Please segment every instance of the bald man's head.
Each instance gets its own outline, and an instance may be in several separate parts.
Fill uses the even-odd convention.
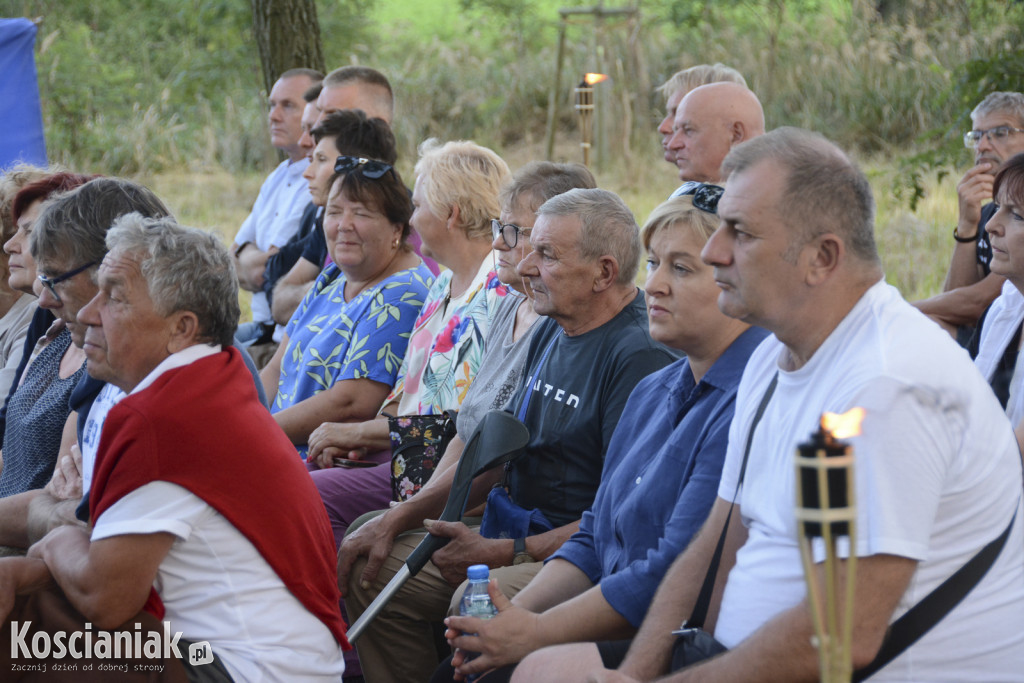
[[[754,93],[740,84],[723,82],[700,86],[689,92],[679,104],[673,126],[673,134],[668,144],[669,149],[675,153],[680,179],[704,182],[721,182],[720,166],[725,156],[733,146],[764,133],[765,129],[763,109]]]

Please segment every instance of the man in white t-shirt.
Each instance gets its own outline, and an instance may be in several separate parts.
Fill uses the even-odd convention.
[[[753,418],[774,375],[779,383],[754,431],[749,459],[721,562],[706,627],[730,651],[665,678],[672,681],[818,681],[819,661],[796,537],[794,451],[817,429],[822,413],[864,408],[863,433],[854,439],[857,522],[852,651],[854,669],[873,663],[890,625],[991,542],[1009,534],[989,571],[949,614],[870,678],[874,681],[1018,681],[1024,666],[1024,565],[1021,461],[1009,423],[984,380],[955,342],[884,283],[873,235],[874,202],[866,178],[838,148],[817,134],[784,127],[734,149],[723,162],[729,183],[717,208],[722,222],[702,253],[722,291],[718,305],[729,315],[773,331],[750,359],[741,382],[718,499],[705,527],[668,572],[620,669],[593,673],[595,681],[649,680],[668,671],[675,630],[691,613],[733,499]],[[562,646],[524,660],[521,681],[552,680],[566,669],[576,672],[557,680],[574,680],[590,667],[575,656],[579,646]],[[823,562],[823,548],[815,547],[815,562]],[[847,557],[850,544],[840,544],[840,555]],[[822,581],[818,563],[813,580]]]
[[[238,350],[230,347],[238,315],[237,289],[231,257],[213,235],[176,225],[172,219],[149,220],[133,214],[117,219],[107,236],[108,250],[98,273],[99,293],[79,311],[90,374],[128,394],[108,405],[89,491],[91,530],[63,525],[29,549],[27,570],[52,577],[71,605],[96,628],[114,628],[143,611],[164,620],[187,641],[207,641],[224,672],[233,680],[337,680],[344,670],[341,647],[347,647],[334,578],[334,546],[328,520],[306,471],[294,458],[293,447],[261,404]]]
[[[275,329],[266,293],[262,291],[262,276],[267,259],[289,240],[298,230],[303,212],[309,202],[307,186],[303,174],[309,163],[307,154],[300,144],[302,117],[305,107],[304,93],[324,76],[312,69],[292,69],[283,73],[273,86],[269,95],[268,120],[272,145],[288,156],[265,180],[250,214],[244,221],[235,237],[231,250],[235,257],[239,280],[242,288],[252,292],[252,324],[243,326],[238,333],[239,343],[257,345],[270,344],[281,336]]]

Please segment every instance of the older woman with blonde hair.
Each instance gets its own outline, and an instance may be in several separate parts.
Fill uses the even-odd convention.
[[[500,190],[511,176],[507,164],[491,150],[465,140],[443,143],[428,139],[421,147],[416,173],[411,224],[422,240],[422,252],[445,267],[431,288],[413,328],[397,382],[376,419],[360,422],[334,422],[322,424],[309,438],[311,465],[321,468],[312,474],[327,508],[339,544],[349,524],[363,513],[386,507],[391,500],[390,467],[334,468],[335,458],[344,467],[351,460],[390,462],[391,438],[386,415],[435,415],[458,408],[479,368],[487,330],[506,291],[493,269],[491,220],[500,214]]]

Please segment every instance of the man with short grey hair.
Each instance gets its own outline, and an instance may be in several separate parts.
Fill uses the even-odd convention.
[[[322,90],[317,99],[317,106],[320,111],[320,117],[317,121],[317,126],[324,116],[338,110],[347,109],[362,109],[369,118],[377,117],[392,125],[394,113],[394,97],[391,85],[386,76],[378,70],[364,66],[351,65],[338,68],[331,72],[324,78]]]
[[[617,195],[600,189],[574,189],[548,200],[540,208],[529,238],[534,251],[517,266],[533,294],[534,310],[544,316],[531,339],[522,383],[505,409],[522,418],[532,435],[523,455],[505,474],[512,506],[533,512],[531,525],[515,529],[506,518],[485,516],[482,533],[461,523],[431,522],[428,533],[452,538],[451,544],[433,554],[432,562],[406,583],[363,634],[357,645],[365,677],[375,682],[427,680],[439,661],[432,643],[432,623],[443,619],[469,564],[487,563],[508,596],[518,592],[577,528],[581,515],[592,503],[600,482],[604,455],[626,400],[638,381],[675,360],[673,354],[650,338],[643,295],[633,283],[639,264],[640,246],[639,229],[631,212]],[[424,534],[411,532],[398,537],[387,559],[371,557],[374,567],[365,566],[360,556],[370,554],[365,532],[361,530],[343,542],[339,556],[339,575],[350,616],[357,618],[376,595],[375,587],[395,572]],[[449,490],[455,467],[443,471],[442,477],[395,510],[416,529],[425,517],[438,516],[445,501],[435,493]],[[495,482],[502,476],[501,471],[481,476]]]
[[[955,245],[942,293],[914,304],[921,310],[965,343],[985,310],[1000,293],[1005,278],[990,272],[989,264],[992,258],[992,249],[985,226],[997,208],[993,201],[992,190],[995,173],[1003,162],[1024,151],[1024,94],[1017,92],[992,92],[971,113],[972,129],[964,134],[964,145],[973,152],[974,164],[964,175],[958,184],[958,221],[953,233]]]
[[[59,526],[28,550],[34,573],[48,573],[83,619],[101,628],[115,628],[142,610],[161,615],[185,640],[209,642],[221,680],[337,680],[344,668],[341,651],[346,642],[333,578],[334,544],[328,521],[305,469],[295,461],[293,447],[261,404],[239,351],[231,346],[239,313],[233,260],[214,235],[178,225],[171,219],[146,219],[132,213],[117,220],[107,236],[107,253],[98,274],[99,292],[81,311],[89,373],[128,394],[107,412],[89,498],[91,528]],[[289,511],[282,517],[265,504],[269,499]]]
[[[870,681],[1019,680],[1024,657],[1024,514],[1021,510],[1021,460],[1012,428],[987,384],[960,347],[885,283],[872,233],[874,203],[866,176],[833,144],[808,131],[783,127],[733,149],[723,165],[729,179],[717,209],[722,222],[701,253],[721,290],[718,302],[723,313],[773,332],[751,356],[740,383],[718,497],[703,528],[667,573],[618,672],[592,671],[611,664],[575,644],[538,652],[522,662],[513,681],[648,681],[667,673],[679,626],[693,616],[714,554],[722,552],[717,576],[707,577],[716,590],[703,596],[716,639],[729,651],[678,670],[664,681],[820,681],[819,658],[798,539],[793,455],[819,428],[824,414],[864,409],[861,433],[848,439],[854,455],[856,538],[838,542],[835,576],[854,575],[846,560],[852,551],[857,557],[851,603],[829,604],[840,613],[852,608],[851,665]],[[823,596],[824,546],[815,541],[809,579]],[[926,600],[931,606],[909,623],[897,619]]]

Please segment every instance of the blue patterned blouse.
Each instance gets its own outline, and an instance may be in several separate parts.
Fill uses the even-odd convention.
[[[278,390],[271,408],[273,413],[286,409],[330,387],[337,381],[349,379],[370,379],[393,387],[405,354],[411,330],[434,278],[428,268],[421,262],[417,267],[401,271],[364,290],[347,302],[344,298],[345,276],[337,265],[332,264],[323,271],[287,325],[288,344],[281,365]],[[304,458],[307,448],[304,444],[297,449]]]

